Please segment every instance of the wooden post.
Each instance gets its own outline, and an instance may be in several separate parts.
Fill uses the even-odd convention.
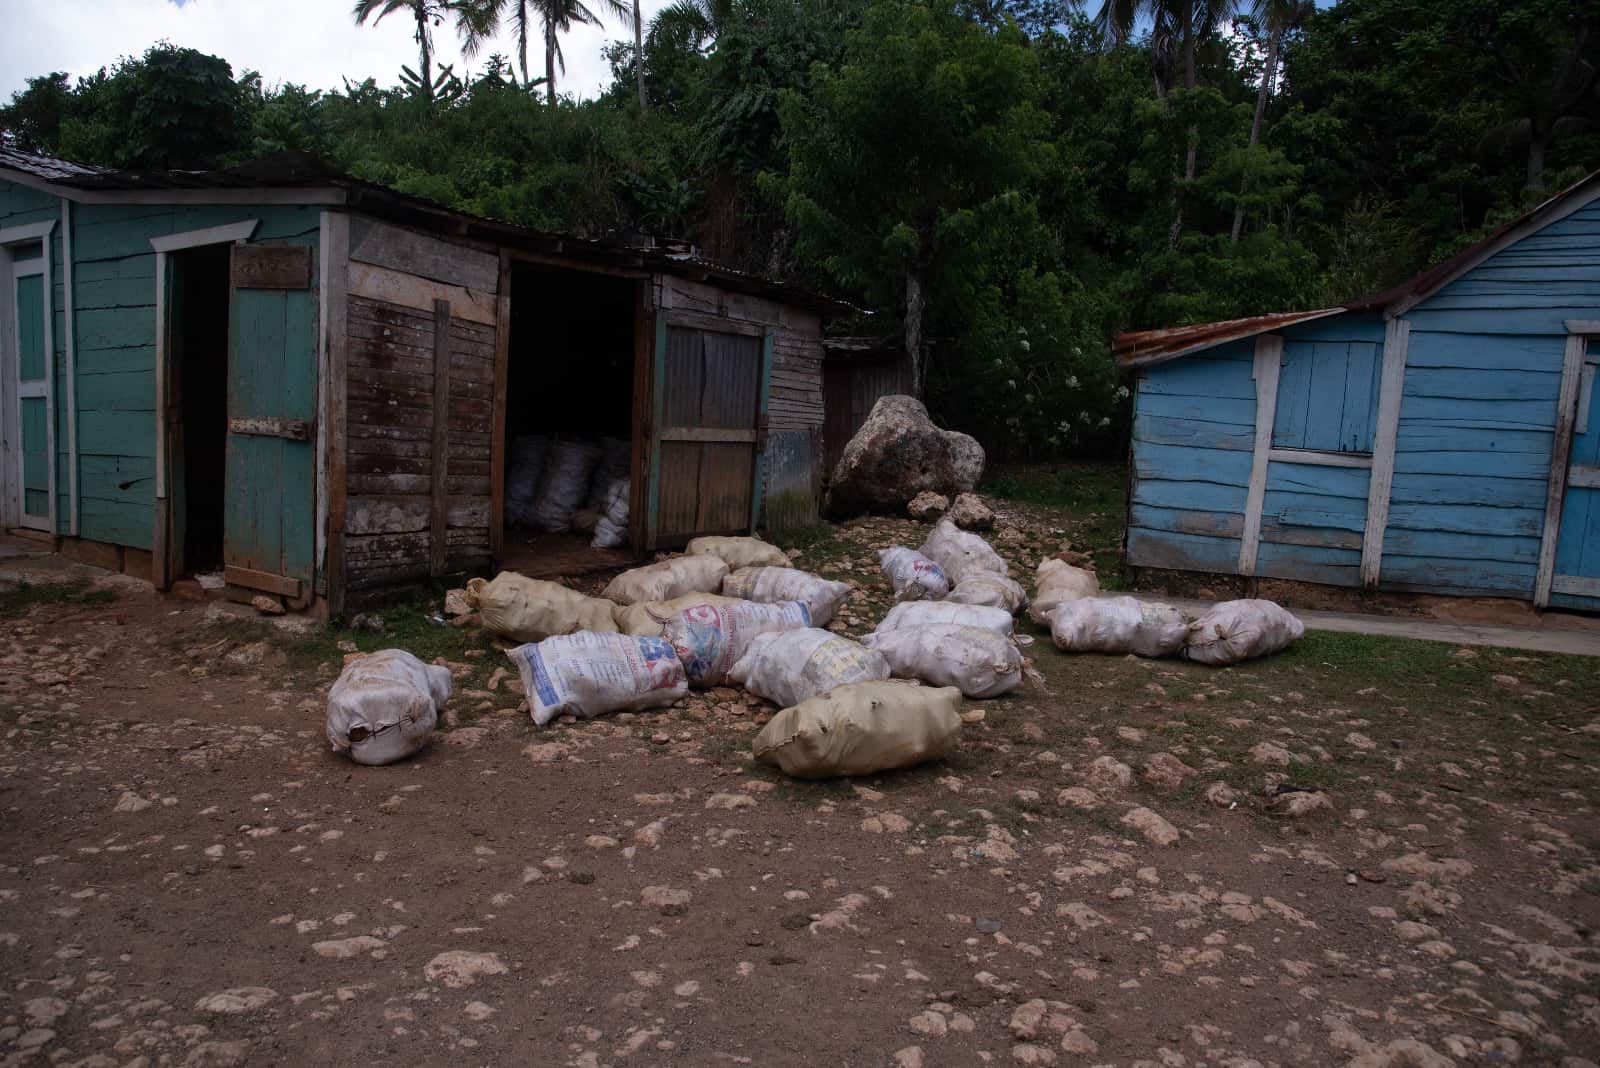
[[[1255,431],[1252,466],[1240,544],[1238,574],[1251,578],[1255,575],[1266,486],[1275,419],[1276,402],[1283,344],[1282,336],[1263,334],[1256,339],[1253,372],[1256,388]]]
[[[1580,333],[1568,333],[1555,420],[1555,433],[1547,486],[1547,500],[1533,602],[1537,608],[1547,608],[1552,586],[1577,406],[1578,389],[1587,348],[1587,337]]]
[[[449,300],[435,299],[433,303],[434,315],[434,362],[431,473],[430,574],[437,576],[444,573],[447,560],[447,534],[448,500],[447,496],[450,338],[451,306]]]
[[[489,545],[491,556],[498,559],[502,551],[505,520],[505,471],[507,450],[506,431],[506,417],[508,397],[509,345],[511,325],[511,275],[509,254],[502,249],[499,258],[497,289],[497,316],[495,342],[495,357],[492,402]]]
[[[325,232],[320,269],[322,276],[321,324],[326,352],[325,378],[319,387],[325,412],[324,425],[318,428],[325,453],[326,546],[324,560],[329,611],[334,615],[342,614],[345,601],[345,532],[347,501],[347,395],[349,215],[324,211],[322,218]]]
[[[1392,490],[1398,429],[1405,377],[1410,323],[1397,318],[1388,320],[1383,351],[1379,398],[1360,571],[1363,588],[1375,588],[1380,581],[1382,553]]]

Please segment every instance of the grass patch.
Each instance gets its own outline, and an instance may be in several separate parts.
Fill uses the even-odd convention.
[[[1113,590],[1127,588],[1122,551],[1126,504],[1127,466],[1114,463],[1061,463],[1057,464],[1004,465],[991,468],[978,490],[992,497],[1056,514],[1042,517],[1059,523],[1068,533],[1076,550],[1093,552],[1102,588]]]
[[[91,606],[109,604],[117,599],[116,593],[108,589],[94,587],[87,579],[78,579],[62,582],[36,584],[24,581],[0,591],[0,619],[18,616],[37,605]]]

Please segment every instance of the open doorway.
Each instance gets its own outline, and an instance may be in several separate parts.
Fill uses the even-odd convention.
[[[634,470],[634,387],[636,363],[636,316],[641,282],[628,278],[517,263],[511,271],[511,314],[507,364],[505,525],[499,565],[532,576],[551,576],[627,565],[636,557],[627,540],[627,504]]]
[[[202,246],[171,253],[170,338],[169,432],[171,437],[175,566],[175,576],[205,576],[220,589],[224,561],[225,461],[228,418],[229,282],[229,244]]]

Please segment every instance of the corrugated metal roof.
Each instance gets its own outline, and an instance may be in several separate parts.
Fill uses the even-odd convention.
[[[1115,337],[1112,352],[1118,364],[1125,368],[1136,368],[1159,363],[1228,342],[1253,336],[1298,323],[1341,313],[1344,308],[1332,308],[1307,312],[1279,313],[1205,324],[1120,334]]]
[[[751,293],[812,310],[826,317],[859,313],[860,309],[835,298],[706,260],[689,243],[636,236],[591,238],[539,230],[475,216],[353,177],[308,154],[288,151],[224,170],[139,172],[94,167],[0,146],[0,169],[22,173],[63,188],[103,194],[142,191],[186,191],[295,188],[339,190],[347,207],[493,244],[515,247],[585,263],[669,274],[714,283],[733,291]]]

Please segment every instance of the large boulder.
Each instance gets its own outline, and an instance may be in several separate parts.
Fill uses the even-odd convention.
[[[825,509],[833,517],[845,517],[865,512],[903,513],[909,501],[926,490],[949,497],[972,491],[982,474],[986,457],[982,448],[972,436],[936,427],[922,402],[905,394],[880,397],[857,434],[847,443],[833,474]]]

